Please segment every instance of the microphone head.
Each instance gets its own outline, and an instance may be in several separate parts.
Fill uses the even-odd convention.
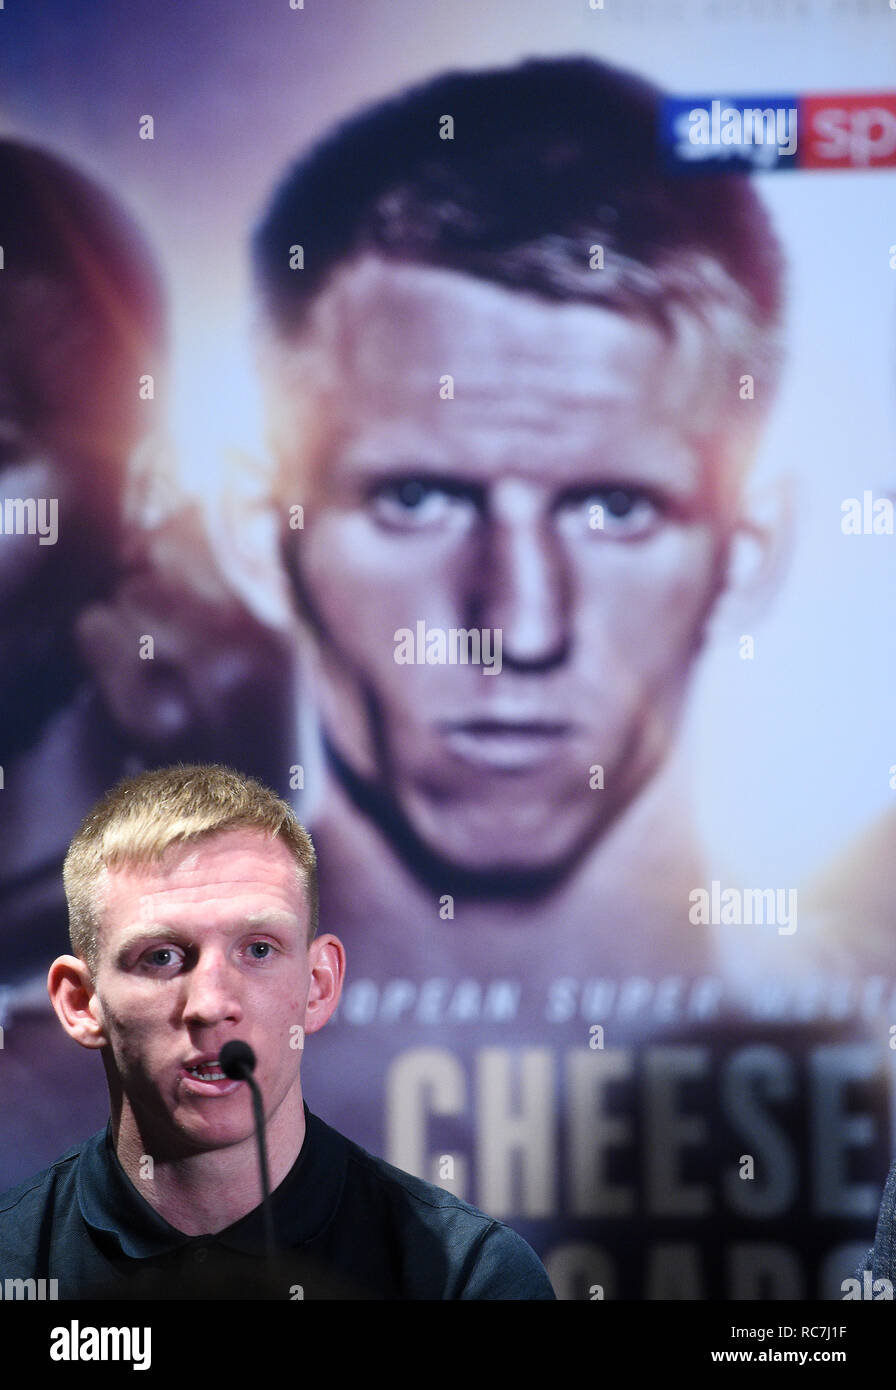
[[[253,1072],[256,1064],[256,1057],[250,1045],[242,1040],[234,1039],[229,1041],[221,1048],[218,1059],[220,1068],[230,1079],[243,1079],[249,1073]]]

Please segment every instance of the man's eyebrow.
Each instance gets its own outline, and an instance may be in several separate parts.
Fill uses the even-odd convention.
[[[130,949],[135,945],[160,939],[184,941],[188,941],[191,934],[183,929],[161,921],[157,923],[147,923],[125,933],[123,937],[118,944],[117,951],[119,955]]]
[[[427,454],[425,450],[417,451],[409,449],[404,443],[396,446],[385,444],[381,447],[363,446],[346,450],[339,461],[340,465],[346,469],[368,472],[375,475],[388,474],[407,474],[433,476],[452,475],[463,463],[453,456]]]
[[[255,913],[247,914],[242,920],[242,925],[255,926],[270,926],[274,927],[281,926],[289,927],[299,924],[300,919],[297,914],[284,910],[266,910]]]
[[[164,939],[188,944],[196,937],[196,930],[172,924],[162,919],[156,922],[148,922],[125,933],[118,946],[118,955],[141,943]],[[292,928],[301,925],[299,916],[285,910],[271,910],[248,914],[227,928],[228,934],[234,936],[249,928],[271,927]]]

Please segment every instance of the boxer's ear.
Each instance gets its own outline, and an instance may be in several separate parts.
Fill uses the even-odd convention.
[[[713,637],[722,637],[741,632],[762,618],[781,590],[794,554],[795,538],[795,490],[792,478],[781,476],[747,488],[732,535],[725,581],[712,622]]]
[[[72,955],[64,955],[57,958],[50,967],[47,980],[48,992],[55,1011],[65,1031],[80,1045],[92,1049],[105,1047],[107,1040],[101,1009],[90,970],[84,961]]]
[[[333,933],[314,938],[309,948],[308,957],[310,976],[310,988],[303,1023],[306,1034],[316,1032],[329,1020],[338,1005],[345,976],[346,955],[344,945]]]

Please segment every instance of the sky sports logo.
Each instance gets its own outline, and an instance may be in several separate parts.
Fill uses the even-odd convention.
[[[759,171],[797,169],[871,169],[896,167],[896,94],[800,96],[779,95],[742,97],[714,96],[664,98],[661,114],[661,143],[670,166],[676,170],[705,168],[716,173],[720,169]]]

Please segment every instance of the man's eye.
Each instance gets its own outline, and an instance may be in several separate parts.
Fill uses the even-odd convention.
[[[149,952],[144,959],[148,965],[160,968],[164,968],[175,962],[178,958],[173,948],[166,947],[162,948],[157,948]]]
[[[250,952],[260,952],[254,956],[252,957],[257,960],[267,959],[273,953],[273,948],[269,942],[265,941],[257,941],[250,944],[249,949]]]
[[[599,535],[623,539],[642,536],[654,529],[662,514],[662,509],[656,500],[636,489],[608,487],[589,490],[587,494],[582,494],[572,503],[574,510],[581,515],[584,511],[584,519],[589,530]]]
[[[376,520],[385,526],[410,530],[436,525],[447,519],[458,506],[470,506],[468,499],[438,483],[419,478],[408,477],[379,485],[372,492],[370,498],[371,509]]]

